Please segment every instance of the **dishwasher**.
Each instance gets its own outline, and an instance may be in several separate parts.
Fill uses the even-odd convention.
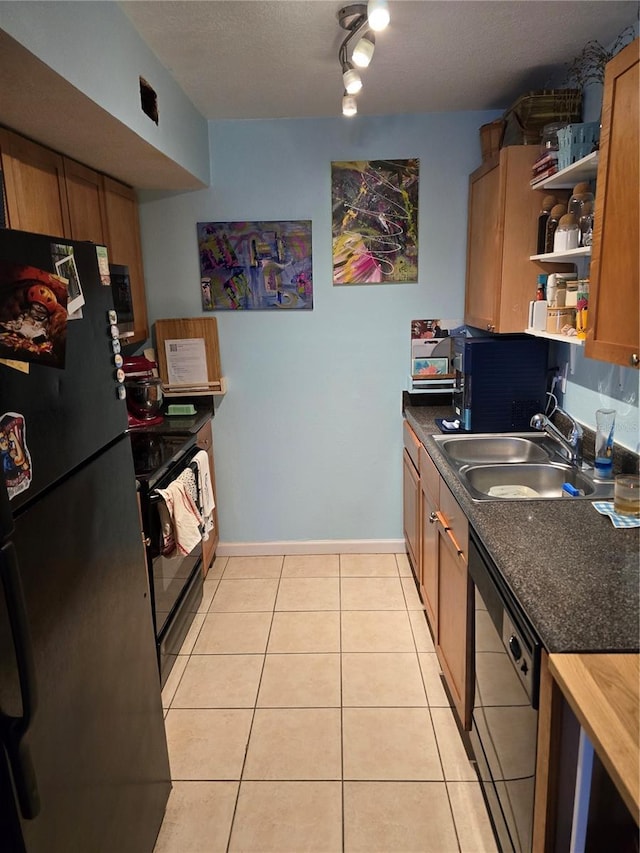
[[[527,853],[531,852],[535,778],[541,643],[533,628],[474,531],[470,529],[468,568],[475,587],[474,669],[475,673],[473,710],[470,737],[479,779],[500,847],[504,852]]]

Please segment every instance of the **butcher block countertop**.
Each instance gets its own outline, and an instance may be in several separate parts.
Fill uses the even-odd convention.
[[[550,670],[581,725],[585,730],[595,750],[637,823],[640,809],[640,705],[640,657],[636,654],[551,654],[549,660]]]

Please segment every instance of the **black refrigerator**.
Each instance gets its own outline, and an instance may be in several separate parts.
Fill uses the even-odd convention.
[[[3,229],[0,233],[0,450],[3,466],[0,493],[0,850],[33,853],[152,853],[171,787],[146,567],[126,411],[121,385],[118,331],[104,249],[91,244]]]

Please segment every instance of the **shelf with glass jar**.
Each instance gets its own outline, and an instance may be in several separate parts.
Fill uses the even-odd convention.
[[[569,201],[564,213],[573,214],[576,222],[570,223],[564,221],[564,215],[555,213],[556,207],[550,208],[552,217],[557,214],[556,236],[552,252],[538,252],[530,257],[531,260],[545,263],[577,263],[584,259],[589,259],[591,255],[591,241],[592,237],[594,196],[592,191],[593,181],[597,176],[598,152],[595,151],[550,177],[534,185],[534,189],[574,189],[574,194]],[[564,233],[565,240],[559,242],[558,237],[561,231],[570,232],[576,230],[578,239],[570,233]],[[584,240],[582,232],[585,226],[588,232],[588,240]],[[540,248],[540,233],[538,239],[538,251]],[[565,206],[559,203],[558,208]]]
[[[554,252],[534,255],[530,256],[530,260],[534,261],[554,263],[563,262],[567,262],[571,263],[583,258],[587,258],[591,256],[591,245],[584,247],[580,247],[559,252]]]

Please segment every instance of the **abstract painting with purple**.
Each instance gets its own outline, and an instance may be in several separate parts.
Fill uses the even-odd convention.
[[[197,222],[197,230],[200,265],[200,284],[203,311],[281,309],[308,310],[313,308],[311,231],[311,220],[274,222]]]
[[[403,160],[382,160],[339,162],[332,162],[332,217],[333,285],[417,282],[418,268],[418,206],[419,160],[414,158]]]

